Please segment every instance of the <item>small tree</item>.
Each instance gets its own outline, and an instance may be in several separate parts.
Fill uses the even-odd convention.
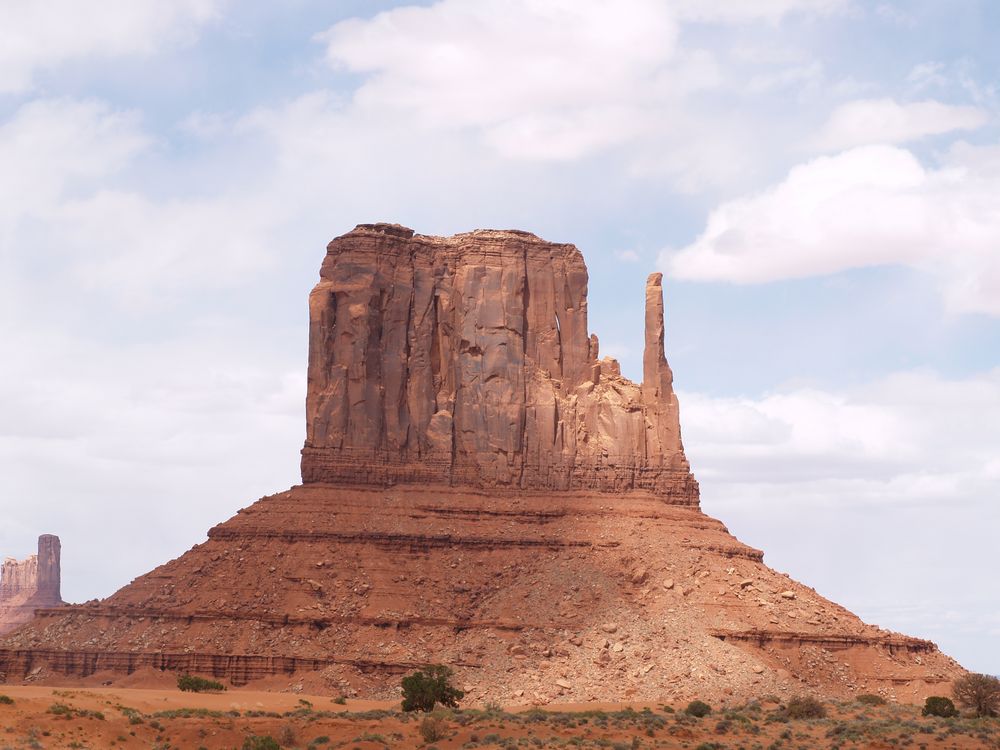
[[[925,704],[922,710],[922,716],[935,716],[947,718],[957,716],[958,712],[950,698],[939,696],[931,696],[925,699]]]
[[[464,692],[452,685],[450,681],[453,673],[449,667],[441,665],[431,665],[404,678],[401,683],[404,697],[402,707],[403,711],[413,711],[417,710],[427,712],[432,711],[436,703],[453,708],[458,706],[458,701],[464,697]]]
[[[989,675],[972,673],[966,675],[953,682],[953,694],[958,702],[974,711],[978,717],[997,716],[1000,712],[1000,679]]]
[[[685,713],[696,718],[701,718],[710,714],[712,710],[710,705],[700,700],[695,700],[690,702],[685,709]]]

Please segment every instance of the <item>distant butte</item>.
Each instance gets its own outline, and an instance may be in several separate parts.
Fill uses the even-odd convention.
[[[10,631],[32,619],[36,608],[58,606],[63,604],[60,591],[60,569],[61,547],[59,537],[52,535],[43,535],[38,538],[38,552],[21,561],[8,557],[4,559],[0,571],[0,634]]]
[[[307,418],[301,486],[264,498],[209,531],[207,540],[98,603],[42,610],[36,619],[0,640],[0,670],[9,682],[30,679],[62,682],[171,681],[165,671],[190,671],[244,684],[380,698],[397,697],[400,674],[429,662],[452,665],[473,702],[737,700],[807,691],[842,697],[869,691],[907,702],[942,692],[962,668],[927,641],[883,631],[763,564],[763,553],[742,543],[700,510],[698,488],[683,452],[677,399],[664,351],[663,299],[659,273],[647,281],[643,383],[631,383],[587,331],[587,269],[575,245],[548,243],[527,232],[481,230],[446,238],[423,236],[396,224],[361,225],[330,243],[310,304]]]

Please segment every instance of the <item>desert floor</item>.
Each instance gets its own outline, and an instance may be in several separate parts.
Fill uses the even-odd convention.
[[[238,690],[212,694],[181,692],[175,689],[59,688],[35,686],[0,686],[0,711],[0,750],[27,748],[153,748],[163,750],[302,748],[325,750],[332,748],[491,748],[687,748],[691,750],[749,750],[837,748],[1000,748],[1000,719],[922,718],[918,707],[851,703],[826,703],[827,718],[788,720],[779,703],[765,701],[696,718],[685,714],[682,707],[601,705],[549,706],[543,711],[531,707],[446,709],[429,716],[400,713],[396,704],[349,700],[341,706],[328,697]],[[277,746],[257,738],[273,737]]]

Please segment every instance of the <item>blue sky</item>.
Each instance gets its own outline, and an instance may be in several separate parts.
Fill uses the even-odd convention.
[[[307,298],[328,240],[362,222],[394,220],[431,235],[483,227],[520,228],[580,246],[590,267],[590,328],[631,377],[640,376],[643,280],[654,269],[666,272],[669,357],[680,393],[685,444],[703,491],[703,506],[780,568],[884,627],[932,638],[969,668],[1000,674],[1000,603],[993,549],[1000,532],[1000,105],[1000,6],[983,0],[889,2],[852,0],[443,0],[419,3],[106,0],[96,7],[53,0],[5,3],[0,18],[0,428],[0,554],[25,555],[39,532],[60,533],[65,551],[64,591],[72,601],[103,596],[202,539],[207,528],[256,498],[294,484],[303,430]]]

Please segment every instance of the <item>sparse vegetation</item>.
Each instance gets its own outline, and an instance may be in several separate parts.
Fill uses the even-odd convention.
[[[784,714],[790,719],[814,719],[826,717],[826,710],[822,702],[811,696],[795,696],[789,700],[784,710]]]
[[[421,736],[426,743],[436,742],[445,739],[448,727],[446,722],[443,718],[436,716],[428,716],[423,719],[419,727],[419,731]]]
[[[275,739],[268,735],[259,736],[257,735],[250,735],[243,741],[242,750],[282,750],[279,744]]]
[[[685,710],[686,714],[697,718],[701,718],[709,715],[712,711],[711,705],[699,700],[694,700],[689,703]]]
[[[950,698],[939,696],[931,696],[926,699],[922,712],[922,716],[934,716],[947,718],[957,716],[959,712]]]
[[[0,705],[14,705],[14,701],[10,696],[0,694]]]
[[[855,700],[859,703],[869,706],[878,706],[885,705],[887,701],[881,696],[874,694],[859,694]]]
[[[464,692],[451,684],[452,671],[449,667],[441,665],[431,665],[402,679],[403,698],[402,709],[407,712],[419,710],[430,713],[438,703],[444,706],[456,708],[460,699],[464,697]]]
[[[197,676],[186,674],[178,676],[177,686],[181,691],[196,692],[221,692],[227,689],[222,683]]]
[[[964,676],[955,681],[953,688],[953,695],[959,703],[975,712],[976,717],[994,717],[1000,714],[1000,679],[989,675],[972,673]]]

